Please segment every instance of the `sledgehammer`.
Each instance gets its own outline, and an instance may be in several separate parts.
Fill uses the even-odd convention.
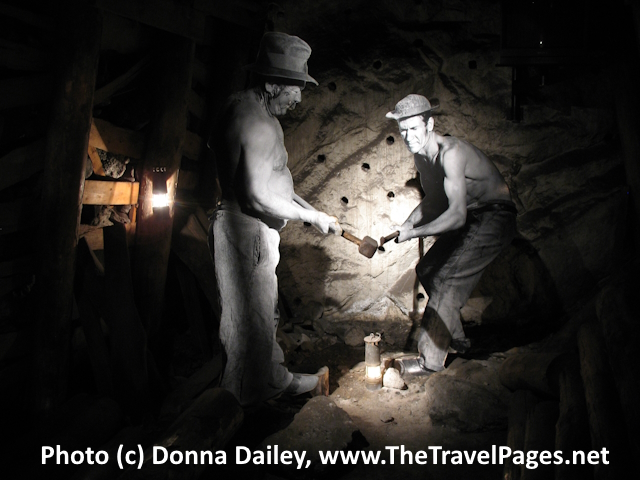
[[[366,235],[362,240],[345,231],[340,226],[341,236],[346,239],[358,245],[358,252],[368,258],[372,258],[378,247],[377,242],[372,238]],[[293,200],[301,206],[310,210],[316,210],[314,207],[294,193],[293,196]]]
[[[377,242],[372,238],[366,235],[362,240],[343,230],[341,236],[350,241],[357,244],[359,247],[358,252],[368,258],[372,258],[376,251],[378,247]]]

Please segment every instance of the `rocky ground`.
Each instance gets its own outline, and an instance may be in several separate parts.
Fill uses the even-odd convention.
[[[406,378],[393,387],[384,386],[376,391],[367,390],[364,381],[364,346],[347,346],[342,340],[322,350],[306,351],[299,349],[289,357],[290,368],[295,371],[310,372],[325,364],[330,367],[330,395],[326,397],[292,397],[284,395],[256,409],[246,410],[243,425],[227,447],[229,458],[234,458],[236,445],[268,452],[292,450],[307,452],[308,468],[298,469],[294,465],[265,467],[248,464],[238,466],[210,467],[216,478],[230,478],[240,475],[256,478],[314,478],[383,479],[394,478],[415,479],[443,478],[498,478],[502,471],[502,465],[455,464],[457,455],[485,450],[491,452],[492,445],[506,445],[508,404],[511,393],[499,382],[497,370],[508,354],[486,352],[487,342],[478,337],[476,344],[485,346],[471,351],[465,358],[451,354],[447,361],[448,369],[425,377]],[[365,464],[361,458],[357,465],[344,465],[342,459],[332,466],[322,464],[319,451],[340,451],[354,455],[379,455],[379,465]],[[383,348],[382,362],[392,368],[392,359],[411,356],[413,352]],[[430,447],[451,451],[445,464],[442,463],[442,452],[438,453],[438,464],[434,464],[433,451]],[[420,450],[427,453],[427,464],[419,464],[416,455]],[[401,456],[401,448],[412,453]]]

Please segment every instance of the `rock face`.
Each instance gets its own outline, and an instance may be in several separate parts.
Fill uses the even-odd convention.
[[[344,229],[359,237],[379,237],[391,233],[393,226],[402,223],[421,199],[412,157],[401,140],[396,123],[384,117],[397,101],[412,92],[439,99],[441,106],[435,118],[435,131],[468,140],[488,155],[506,178],[519,211],[519,239],[489,268],[462,315],[476,322],[495,322],[533,313],[544,314],[553,306],[569,307],[609,271],[614,255],[618,229],[627,199],[619,151],[608,144],[614,132],[610,99],[602,88],[607,72],[596,67],[563,66],[552,69],[555,79],[538,88],[540,70],[525,68],[520,71],[532,85],[523,95],[522,122],[509,121],[512,69],[499,66],[501,15],[499,0],[409,2],[352,0],[305,2],[282,0],[274,29],[300,36],[313,47],[308,70],[320,84],[305,88],[301,105],[282,120],[291,169],[297,193],[319,209],[338,217]],[[280,282],[286,298],[301,306],[313,301],[324,305],[324,320],[375,323],[384,319],[406,319],[411,313],[420,314],[426,302],[416,300],[423,291],[416,283],[414,268],[419,259],[418,240],[388,244],[371,259],[358,254],[357,246],[335,236],[323,237],[312,228],[292,223],[282,232]],[[425,239],[425,250],[435,239]]]
[[[318,451],[332,451],[345,450],[352,441],[353,435],[357,428],[352,420],[346,412],[340,408],[328,397],[318,396],[309,400],[296,416],[291,424],[287,428],[276,433],[265,439],[261,446],[264,450],[269,445],[273,446],[277,445],[281,450],[294,450],[307,452],[306,458],[311,461],[312,469],[318,468],[320,459]],[[291,470],[295,470],[294,464]]]
[[[448,368],[442,372],[431,376],[426,382],[427,410],[434,423],[450,426],[464,432],[483,431],[506,428],[510,392],[500,382],[495,361],[481,361],[475,360],[467,361],[458,359]]]

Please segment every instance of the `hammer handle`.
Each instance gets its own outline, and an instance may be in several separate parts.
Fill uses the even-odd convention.
[[[343,230],[341,235],[346,239],[358,245],[362,244],[361,243],[361,240],[353,235]]]
[[[384,243],[385,243],[399,236],[399,231],[395,231],[395,232],[385,237],[381,237],[380,242],[381,247]]]

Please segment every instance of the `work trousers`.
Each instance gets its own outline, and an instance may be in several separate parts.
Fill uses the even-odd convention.
[[[226,355],[226,363],[220,385],[234,394],[241,405],[250,405],[273,397],[281,392],[291,383],[293,376],[282,364],[284,355],[275,338],[278,321],[277,308],[277,283],[276,270],[279,260],[279,233],[261,221],[223,204],[217,209],[212,217],[209,233],[209,243],[215,267],[221,313],[219,336]]]
[[[486,206],[477,210],[468,210],[466,223],[462,228],[442,234],[417,265],[416,273],[428,296],[428,301],[417,337],[418,349],[421,361],[426,368],[436,371],[443,370],[451,340],[466,340],[460,318],[462,308],[466,303],[481,277],[484,270],[514,238],[516,230],[515,211],[513,203]]]

